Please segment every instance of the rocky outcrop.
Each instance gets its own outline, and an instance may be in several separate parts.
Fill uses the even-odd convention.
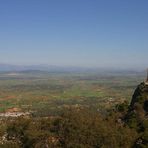
[[[143,111],[146,115],[148,112],[148,85],[145,83],[141,83],[136,89],[133,95],[130,106],[130,111],[131,111],[135,110],[136,112],[144,110]]]
[[[148,84],[144,82],[137,86],[137,87],[134,93],[130,104],[129,109],[126,115],[125,116],[124,120],[127,125],[131,128],[135,129],[137,132],[139,136],[137,138],[133,147],[136,148],[147,148],[148,146]]]
[[[143,121],[148,119],[148,85],[144,82],[137,86],[137,87],[133,95],[128,111],[124,118],[124,121],[132,128],[137,128],[138,130],[140,123],[141,125]]]

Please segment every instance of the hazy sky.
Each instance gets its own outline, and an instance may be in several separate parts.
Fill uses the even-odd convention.
[[[148,66],[148,0],[0,0],[0,63],[21,64],[41,64],[58,65],[79,66],[112,67],[110,66],[119,67],[117,66],[125,67]]]

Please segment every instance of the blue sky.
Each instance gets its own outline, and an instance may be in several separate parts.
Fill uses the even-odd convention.
[[[103,67],[148,67],[148,0],[1,0],[0,3],[0,63],[21,64],[43,64],[65,66]]]

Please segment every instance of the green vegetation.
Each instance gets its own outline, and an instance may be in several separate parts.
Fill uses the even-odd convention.
[[[130,98],[137,84],[143,79],[143,75],[138,75],[139,80],[137,82],[137,75],[129,74],[116,74],[112,73],[108,76],[107,74],[103,73],[104,74],[90,72],[86,73],[35,73],[29,72],[31,73],[20,73],[15,76],[10,74],[4,73],[0,74],[0,112],[8,111],[7,109],[15,107],[20,108],[24,111],[33,111],[35,116],[41,116],[54,115],[61,111],[64,108],[70,105],[73,106],[80,106],[96,108],[103,109],[107,109],[116,104],[124,101],[125,100],[129,101]]]
[[[31,116],[11,117],[7,118],[3,117],[0,118],[0,147],[3,148],[75,148],[148,148],[148,122],[147,118],[148,110],[148,86],[143,83],[138,86],[129,105],[129,99],[136,85],[134,81],[137,77],[133,76],[123,76],[119,75],[113,76],[101,76],[89,74],[66,74],[47,74],[43,76],[35,75],[34,77],[31,74],[18,77],[8,78],[1,76],[0,81],[3,83],[0,83],[0,99],[1,111],[5,111],[14,107],[22,111],[31,111]]]
[[[117,116],[118,116],[114,111],[114,115],[105,118],[97,112],[92,111],[88,109],[74,109],[70,108],[72,109],[67,109],[62,112],[60,116],[53,118],[23,118],[21,117],[14,120],[9,120],[5,123],[7,123],[7,127],[5,128],[7,133],[6,137],[7,141],[2,145],[3,147],[7,145],[11,142],[18,147],[29,148],[27,147],[31,148],[38,147],[36,148],[45,147],[48,145],[48,147],[63,148],[67,147],[68,148],[77,148],[75,147],[82,148],[92,148],[96,147],[109,148],[107,147],[114,148],[122,147],[123,148],[128,147],[132,147],[134,143],[138,136],[135,130],[116,122]]]

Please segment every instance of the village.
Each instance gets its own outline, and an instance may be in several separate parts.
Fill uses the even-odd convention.
[[[21,109],[17,108],[13,108],[9,109],[5,112],[4,113],[0,113],[0,118],[2,118],[7,117],[5,118],[10,117],[17,117],[24,116],[29,117],[31,113],[29,112],[22,112]]]

